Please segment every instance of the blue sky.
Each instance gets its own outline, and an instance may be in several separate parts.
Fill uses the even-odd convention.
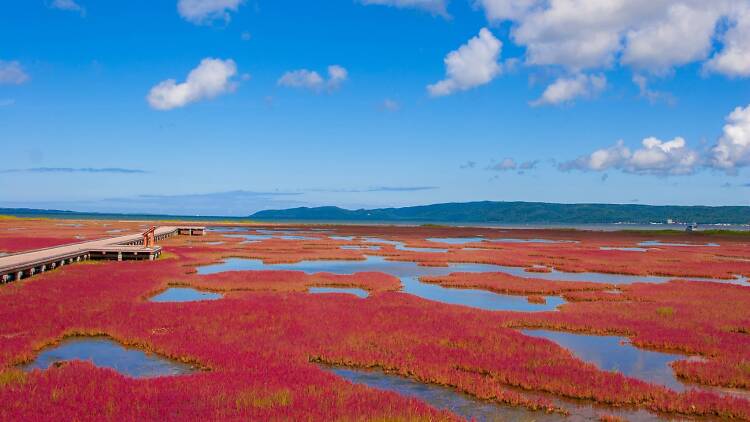
[[[750,2],[678,0],[600,2],[593,0],[330,0],[323,2],[272,0],[181,0],[114,2],[95,0],[3,1],[0,27],[0,206],[60,208],[77,210],[242,215],[261,209],[308,205],[337,205],[351,208],[393,206],[476,200],[732,205],[750,205],[750,20]]]

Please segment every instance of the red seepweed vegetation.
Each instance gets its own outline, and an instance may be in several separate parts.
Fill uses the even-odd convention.
[[[200,239],[176,238],[163,243],[168,252],[161,261],[75,265],[0,288],[0,409],[0,420],[29,420],[44,415],[60,415],[64,419],[238,419],[377,419],[452,420],[454,416],[400,396],[354,385],[318,368],[315,363],[381,369],[425,382],[447,385],[484,399],[550,411],[561,411],[546,401],[523,392],[540,392],[620,406],[633,405],[654,411],[731,418],[750,419],[750,401],[699,391],[680,393],[618,374],[602,371],[548,341],[522,335],[516,327],[533,327],[630,336],[636,346],[701,355],[707,360],[675,363],[676,374],[703,384],[747,387],[748,335],[749,288],[715,283],[681,282],[616,286],[622,294],[605,292],[615,286],[605,284],[551,281],[500,274],[459,274],[427,280],[454,287],[478,287],[499,292],[533,296],[561,294],[582,299],[562,306],[560,311],[530,314],[484,311],[432,302],[398,292],[399,279],[378,272],[349,275],[311,274],[289,271],[228,272],[200,277],[193,267],[231,256],[286,262],[303,259],[365,259],[361,251],[339,249],[343,243],[311,232],[312,240],[267,240],[250,244],[213,234]],[[37,350],[71,335],[108,335],[121,343],[180,360],[196,363],[210,370],[186,376],[136,380],[80,362],[24,375],[13,365],[32,359]],[[582,244],[549,245],[509,244],[486,251],[470,251],[451,246],[446,254],[399,251],[389,247],[370,252],[425,263],[491,261],[508,265],[595,268],[600,257],[588,263],[569,250],[586,249],[595,257],[593,242],[614,244],[613,240],[567,232],[539,235],[533,237],[578,237]],[[474,229],[412,228],[377,228],[341,227],[338,234],[379,236],[405,241],[410,247],[433,246],[426,237],[461,237],[480,233]],[[147,298],[171,285],[184,285],[226,293],[225,300],[188,303],[150,303]],[[700,260],[717,261],[719,250],[695,247],[672,255],[672,261],[651,260],[659,271],[684,264],[697,270]],[[356,286],[377,293],[364,300],[342,295],[315,296],[302,293],[312,286]],[[604,251],[623,263],[633,252]],[[731,274],[745,270],[727,267]]]

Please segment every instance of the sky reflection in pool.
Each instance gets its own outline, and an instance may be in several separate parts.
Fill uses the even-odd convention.
[[[24,370],[46,369],[55,362],[74,360],[91,361],[95,366],[111,368],[124,375],[139,378],[145,378],[186,374],[194,372],[193,368],[185,364],[167,359],[135,349],[126,348],[112,340],[104,338],[76,338],[67,340],[52,348],[43,350],[35,361],[24,366]]]
[[[191,302],[217,300],[223,298],[222,294],[207,292],[202,292],[198,290],[190,288],[184,288],[172,287],[157,295],[150,298],[150,301],[163,303],[166,302]]]
[[[313,294],[319,294],[340,293],[351,294],[361,298],[366,298],[369,294],[366,290],[358,288],[347,288],[325,287],[311,287],[308,291]]]
[[[330,272],[340,274],[351,274],[356,272],[373,271],[378,271],[394,275],[401,278],[408,277],[416,277],[424,275],[445,275],[455,272],[503,272],[516,276],[527,278],[537,278],[549,280],[576,281],[584,281],[615,284],[629,284],[637,282],[663,283],[680,277],[644,276],[584,272],[582,273],[567,273],[554,270],[542,273],[524,271],[526,268],[487,264],[452,263],[447,267],[436,267],[420,266],[413,262],[389,261],[379,256],[367,256],[365,260],[355,261],[328,261],[324,260],[310,261],[305,261],[289,264],[266,265],[260,260],[230,258],[221,263],[197,268],[198,274],[210,274],[229,271],[254,270],[293,270],[311,273],[322,272]],[[730,280],[687,278],[693,280],[727,283],[744,285],[746,278],[738,278]],[[460,289],[450,289],[454,291]]]
[[[638,246],[662,246],[685,247],[702,247],[700,246],[709,247],[719,247],[720,245],[716,243],[697,244],[685,243],[677,243],[663,242],[656,240],[650,241],[645,241],[638,243]]]
[[[542,243],[546,244],[569,243],[579,243],[578,241],[570,240],[556,240],[536,238],[534,239],[512,238],[501,238],[497,239],[488,239],[488,241],[496,243]]]
[[[433,242],[452,244],[464,244],[484,241],[486,239],[479,237],[456,237],[454,238],[428,238],[425,240]]]
[[[405,246],[404,242],[382,239],[383,238],[368,237],[363,239],[363,241],[371,243],[381,243],[394,245],[395,249],[405,251],[425,252],[440,253],[444,253],[448,251],[447,249],[437,248],[431,248],[409,247]]]
[[[646,252],[650,249],[646,248],[640,247],[601,247],[598,249],[608,251],[625,251],[642,252]]]
[[[627,376],[662,385],[677,391],[684,391],[686,386],[677,379],[669,364],[674,361],[687,359],[687,356],[652,351],[639,349],[631,345],[626,338],[615,336],[600,336],[541,330],[521,330],[526,335],[548,339],[569,350],[582,360],[593,363],[601,369],[608,371],[617,371]]]
[[[659,417],[642,410],[628,410],[620,408],[608,408],[580,401],[563,401],[550,395],[543,395],[558,406],[564,407],[572,413],[566,419],[558,414],[548,414],[543,411],[534,411],[521,407],[516,407],[478,399],[450,388],[431,384],[426,384],[407,378],[378,371],[335,367],[321,365],[321,369],[331,372],[354,383],[363,384],[376,389],[392,391],[405,396],[419,399],[438,409],[448,410],[464,418],[483,422],[496,421],[534,421],[541,422],[565,420],[570,421],[598,421],[601,414],[612,414],[633,422],[656,421]]]
[[[446,275],[456,271],[475,272],[499,271],[497,266],[478,264],[455,264],[448,267],[424,267],[412,262],[386,261],[383,257],[369,256],[366,260],[356,261],[302,261],[298,263],[272,264],[264,264],[261,260],[233,258],[228,259],[222,263],[197,268],[199,274],[211,274],[228,271],[253,270],[291,270],[309,273],[329,272],[336,274],[352,274],[357,272],[378,271],[390,274],[400,278],[403,285],[403,291],[429,300],[490,310],[533,311],[544,311],[553,310],[564,302],[560,297],[547,297],[547,304],[533,304],[528,302],[525,296],[517,296],[498,294],[484,290],[447,288],[435,284],[423,283],[417,277],[424,275]]]

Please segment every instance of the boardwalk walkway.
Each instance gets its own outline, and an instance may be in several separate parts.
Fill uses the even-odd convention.
[[[12,254],[0,257],[0,282],[4,283],[20,279],[68,264],[88,259],[148,259],[152,260],[161,254],[161,246],[144,247],[142,234],[132,234],[71,244]],[[204,227],[188,227],[164,226],[156,228],[154,236],[157,241],[179,234],[203,234]]]

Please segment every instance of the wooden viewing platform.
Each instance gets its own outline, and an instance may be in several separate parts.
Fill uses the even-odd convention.
[[[72,263],[90,259],[111,259],[120,261],[125,260],[146,259],[153,260],[161,254],[162,247],[154,245],[144,245],[144,235],[139,233],[77,243],[17,253],[0,257],[0,284],[25,278]],[[162,240],[175,235],[202,235],[206,232],[204,227],[186,227],[164,226],[153,229],[153,241]]]

